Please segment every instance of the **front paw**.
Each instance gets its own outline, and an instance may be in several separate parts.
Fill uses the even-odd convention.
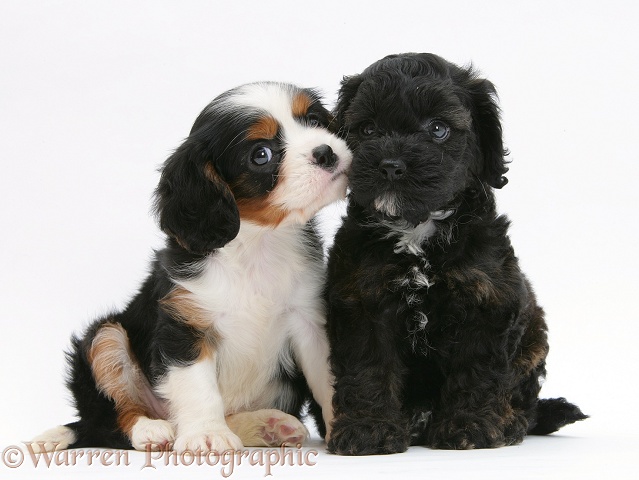
[[[507,424],[504,430],[505,441],[506,445],[515,445],[521,443],[527,434],[529,423],[525,416],[520,412],[513,416],[512,420]]]
[[[214,451],[219,453],[230,450],[241,450],[243,447],[241,440],[225,426],[217,428],[209,429],[205,430],[207,431],[179,433],[172,449],[179,453],[187,452],[196,453],[205,453]]]
[[[506,440],[504,434],[503,422],[496,416],[487,418],[475,415],[465,414],[460,414],[440,421],[436,420],[429,428],[427,444],[430,448],[464,450],[471,449],[494,448],[506,445]]]
[[[406,426],[402,422],[376,418],[364,418],[352,419],[345,417],[334,420],[330,439],[327,446],[329,452],[340,455],[365,455],[398,453],[407,450],[409,443],[409,435]]]
[[[167,421],[159,419],[149,419],[148,417],[140,416],[132,428],[130,435],[130,440],[134,449],[142,451],[146,450],[151,451],[165,450],[168,446],[172,444],[175,438],[175,434],[173,426]]]

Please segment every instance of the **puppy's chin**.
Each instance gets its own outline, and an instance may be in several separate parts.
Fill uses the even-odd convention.
[[[401,200],[396,194],[389,192],[385,192],[374,199],[370,208],[375,216],[381,220],[395,220],[401,218]]]
[[[323,208],[331,203],[345,199],[348,182],[346,170],[350,162],[349,154],[345,154],[336,172],[329,172],[318,170],[309,175],[307,180],[291,189],[292,193],[284,195],[277,195],[273,197],[273,203],[279,211],[285,212],[279,224],[283,225],[300,224],[305,224]],[[296,182],[302,182],[303,175],[292,176]],[[284,178],[283,183],[288,181]]]
[[[404,223],[414,227],[429,220],[431,215],[429,209],[419,210],[413,209],[403,203],[399,196],[392,192],[385,192],[376,197],[368,207],[369,212],[379,221],[396,223],[399,222]]]

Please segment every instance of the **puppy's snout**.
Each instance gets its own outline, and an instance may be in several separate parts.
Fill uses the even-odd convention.
[[[381,162],[379,166],[379,170],[382,176],[384,176],[387,180],[392,181],[396,180],[403,176],[406,170],[406,165],[402,160],[398,159],[386,159]]]
[[[329,145],[323,144],[313,149],[312,154],[315,164],[322,168],[330,171],[334,168],[338,160],[337,156]]]

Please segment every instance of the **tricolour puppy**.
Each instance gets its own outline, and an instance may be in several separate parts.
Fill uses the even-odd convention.
[[[327,323],[335,383],[334,422],[328,450],[341,454],[393,453],[405,450],[409,444],[423,444],[438,448],[464,449],[494,447],[519,443],[527,433],[546,434],[586,416],[563,399],[538,400],[548,347],[544,315],[526,278],[520,269],[508,236],[508,219],[496,213],[493,189],[506,185],[502,134],[494,87],[470,69],[460,68],[430,53],[388,56],[359,74],[343,80],[336,114],[353,152],[348,213],[330,253],[326,291],[329,307]]]
[[[327,130],[330,116],[314,91],[276,83],[254,83],[234,89],[216,98],[200,113],[187,139],[165,163],[156,192],[156,208],[161,228],[168,234],[167,247],[156,253],[150,274],[126,309],[93,322],[82,337],[72,339],[69,383],[80,420],[49,431],[34,440],[36,450],[94,446],[116,448],[163,448],[172,443],[175,450],[205,451],[300,442],[308,432],[296,417],[311,390],[329,427],[332,416],[332,381],[328,366],[328,347],[324,330],[325,310],[321,294],[325,273],[321,248],[311,219],[321,207],[344,196],[351,155],[344,142]]]

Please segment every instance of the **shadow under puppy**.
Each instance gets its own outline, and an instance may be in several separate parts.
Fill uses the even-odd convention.
[[[431,54],[390,55],[342,82],[336,114],[353,152],[347,215],[330,252],[326,292],[329,308],[327,323],[335,385],[333,431],[327,448],[334,453],[355,455],[402,452],[412,443],[451,449],[489,448],[520,443],[526,434],[547,434],[585,417],[578,408],[562,399],[538,400],[548,350],[546,322],[530,285],[520,269],[508,236],[509,219],[496,213],[493,189],[506,185],[502,132],[494,87],[471,69],[461,68]]]
[[[325,270],[320,242],[311,219],[324,205],[344,197],[351,155],[345,143],[327,129],[331,117],[314,91],[285,84],[259,83],[238,87],[219,96],[200,113],[187,139],[164,164],[155,199],[160,226],[168,235],[166,248],[156,252],[150,274],[125,310],[94,321],[81,338],[73,337],[68,385],[73,394],[79,421],[49,430],[34,440],[36,450],[91,447],[155,449],[171,446],[178,451],[215,451],[302,442],[308,433],[297,418],[310,390],[321,408],[314,404],[320,432],[325,433],[322,415],[329,426],[332,418],[332,379],[328,365],[328,346],[324,328],[325,310],[322,294]]]

